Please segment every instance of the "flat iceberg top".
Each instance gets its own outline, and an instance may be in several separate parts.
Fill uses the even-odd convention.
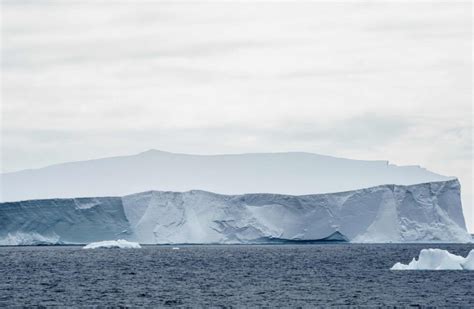
[[[394,265],[390,270],[474,270],[474,249],[470,251],[466,258],[453,254],[446,250],[438,249],[424,249],[420,251],[418,260],[414,259],[408,264],[403,264],[399,262]]]
[[[98,242],[94,242],[87,245],[82,248],[84,249],[88,249],[107,248],[119,248],[134,249],[141,248],[141,247],[139,243],[127,241],[122,239],[117,240],[103,241]]]

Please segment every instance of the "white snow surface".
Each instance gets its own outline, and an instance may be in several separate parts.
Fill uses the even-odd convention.
[[[135,242],[131,242],[126,240],[120,239],[116,240],[114,240],[95,242],[89,244],[83,247],[83,249],[88,249],[109,248],[119,248],[132,249],[136,249],[141,248],[140,244]]]
[[[269,194],[224,195],[198,190],[183,192],[151,191],[119,197],[38,200],[6,203],[0,204],[0,242],[19,233],[44,236],[57,235],[56,241],[64,243],[86,243],[107,239],[119,238],[144,244],[223,243],[257,243],[279,241],[297,241],[320,240],[339,233],[351,242],[471,242],[472,238],[466,230],[460,199],[460,186],[457,179],[409,186],[385,185],[338,193],[295,196],[291,195]]]
[[[68,198],[100,196],[120,196],[157,189],[165,191],[185,191],[198,189],[223,194],[240,194],[265,192],[292,195],[315,194],[347,191],[387,184],[406,185],[447,180],[451,178],[433,173],[418,166],[398,166],[390,164],[386,161],[372,161],[354,160],[301,152],[240,154],[230,155],[193,155],[172,153],[154,150],[134,155],[60,164],[38,169],[1,174],[0,201],[15,201],[37,199]],[[95,201],[91,201],[81,207],[92,207]]]
[[[394,265],[391,269],[394,270],[474,270],[474,250],[471,250],[466,258],[453,254],[446,250],[438,249],[422,249],[419,255],[418,260],[414,258],[409,264],[403,264],[399,262]]]

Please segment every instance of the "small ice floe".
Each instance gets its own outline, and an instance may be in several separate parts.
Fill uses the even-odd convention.
[[[83,249],[88,249],[107,248],[119,248],[134,249],[141,248],[140,244],[135,242],[131,242],[121,239],[117,240],[105,241],[95,242],[91,243],[83,247]]]
[[[180,248],[178,247],[172,247],[172,250],[180,250]]]
[[[403,264],[399,262],[394,265],[390,270],[474,270],[474,250],[471,250],[466,258],[453,254],[446,250],[438,249],[422,249],[419,256],[417,261],[415,257],[409,264]]]

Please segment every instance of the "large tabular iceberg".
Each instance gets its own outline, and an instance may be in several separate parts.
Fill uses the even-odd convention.
[[[397,263],[390,269],[395,270],[474,270],[474,250],[471,250],[466,258],[451,253],[445,250],[439,249],[423,249],[420,253],[418,260],[414,259],[408,264]]]
[[[126,240],[152,244],[181,243],[248,243],[328,241],[377,242],[419,242],[423,241],[470,242],[471,238],[466,229],[460,201],[460,186],[457,179],[409,186],[387,185],[338,193],[294,196],[290,195],[268,194],[223,195],[202,191],[174,192],[153,191],[118,197],[36,200],[5,203],[0,204],[0,243],[14,244],[15,235],[35,235],[35,239],[49,239],[63,243],[88,243],[101,240],[122,238]]]

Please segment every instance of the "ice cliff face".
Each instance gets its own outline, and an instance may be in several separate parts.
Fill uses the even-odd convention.
[[[0,244],[13,243],[15,238],[30,234],[64,243],[82,243],[101,240],[121,238],[142,243],[242,243],[326,240],[347,240],[355,242],[414,242],[423,241],[468,242],[472,240],[466,229],[460,201],[460,186],[457,179],[409,186],[385,185],[364,189],[338,193],[296,196],[273,194],[222,195],[203,191],[174,192],[152,191],[125,196],[121,198],[100,198],[41,200],[0,204]]]
[[[122,206],[122,201],[120,197],[105,197],[100,198],[56,199],[23,201],[0,204],[0,245],[17,245],[71,243],[87,243],[101,239],[111,239],[128,232],[129,224]]]

